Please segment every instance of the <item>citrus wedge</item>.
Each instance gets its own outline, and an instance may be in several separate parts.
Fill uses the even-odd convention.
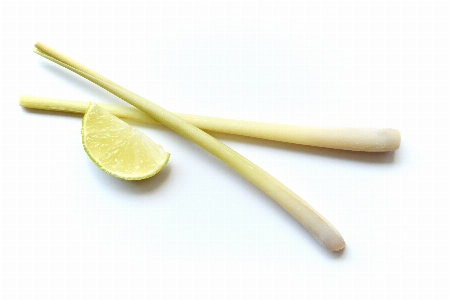
[[[85,151],[94,163],[107,173],[119,178],[127,180],[139,180],[151,177],[158,173],[168,162],[170,155],[159,145],[155,143],[143,133],[113,115],[107,110],[91,102],[86,111],[82,121],[82,141]]]

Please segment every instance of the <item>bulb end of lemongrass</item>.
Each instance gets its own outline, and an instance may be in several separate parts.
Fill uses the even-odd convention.
[[[342,250],[346,245],[345,241],[341,235],[329,222],[325,220],[325,222],[321,224],[316,224],[311,232],[316,239],[321,244],[329,251],[333,252]]]
[[[323,246],[328,250],[332,252],[336,252],[341,250],[345,248],[346,244],[342,236],[338,236],[334,235],[336,236],[329,236],[331,237],[324,240],[323,241]]]
[[[386,152],[393,151],[397,150],[400,146],[401,140],[401,135],[399,131],[395,129],[389,128],[383,128],[379,129],[355,129],[354,134],[352,137],[354,141],[354,149],[349,149],[351,150],[373,152]]]
[[[384,152],[393,151],[399,148],[401,140],[401,136],[399,130],[388,128],[312,128],[302,131],[306,137],[304,144],[329,148],[354,151],[377,152]]]
[[[397,150],[400,146],[401,140],[401,136],[400,131],[399,131],[395,129],[388,128],[384,129],[379,129],[378,132],[380,151],[392,151]]]

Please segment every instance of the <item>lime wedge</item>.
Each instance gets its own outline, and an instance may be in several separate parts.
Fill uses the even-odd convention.
[[[170,155],[159,145],[155,143],[143,133],[113,115],[107,110],[94,103],[91,103],[86,111],[82,121],[82,141],[84,149],[93,162],[105,172],[119,178],[126,180],[139,180],[151,177],[158,173],[168,162]]]

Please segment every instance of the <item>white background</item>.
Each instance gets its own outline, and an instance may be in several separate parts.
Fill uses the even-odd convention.
[[[0,299],[449,299],[450,267],[449,152],[450,14],[449,1],[365,2],[147,2],[35,2],[0,2],[1,143],[0,220]],[[310,203],[339,229],[347,243],[345,251],[329,254],[297,222],[269,198],[214,157],[164,127],[132,123],[172,154],[169,165],[155,177],[141,182],[126,182],[109,176],[92,164],[81,145],[81,116],[28,110],[17,105],[21,94],[119,104],[124,102],[94,85],[33,53],[33,44],[40,40],[122,85],[172,111],[300,125],[368,127],[392,127],[402,131],[402,147],[393,153],[377,154],[344,152],[222,135],[215,136],[274,175]]]

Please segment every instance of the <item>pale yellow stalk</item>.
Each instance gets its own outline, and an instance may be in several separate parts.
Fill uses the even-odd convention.
[[[376,152],[392,151],[398,149],[400,142],[400,134],[398,130],[386,128],[382,129],[372,128],[336,128],[316,127],[276,124],[219,118],[215,117],[185,114],[176,113],[176,115],[199,128],[210,131],[244,136],[291,143],[337,149],[357,151]],[[70,100],[64,100],[29,96],[21,96],[20,103],[23,107],[39,109],[52,110],[77,113],[84,113],[89,103],[85,102]],[[152,123],[159,123],[159,122],[137,108],[105,104],[98,104],[107,109],[116,116],[137,121]]]
[[[51,48],[41,43],[37,43],[35,52],[78,74],[109,91],[127,102],[148,114],[156,120],[197,144],[223,161],[262,190],[286,210],[298,221],[327,249],[331,251],[336,251],[345,247],[345,243],[342,237],[332,224],[323,217],[301,198],[269,174],[247,159],[205,132],[188,122],[144,98],[129,91]]]

